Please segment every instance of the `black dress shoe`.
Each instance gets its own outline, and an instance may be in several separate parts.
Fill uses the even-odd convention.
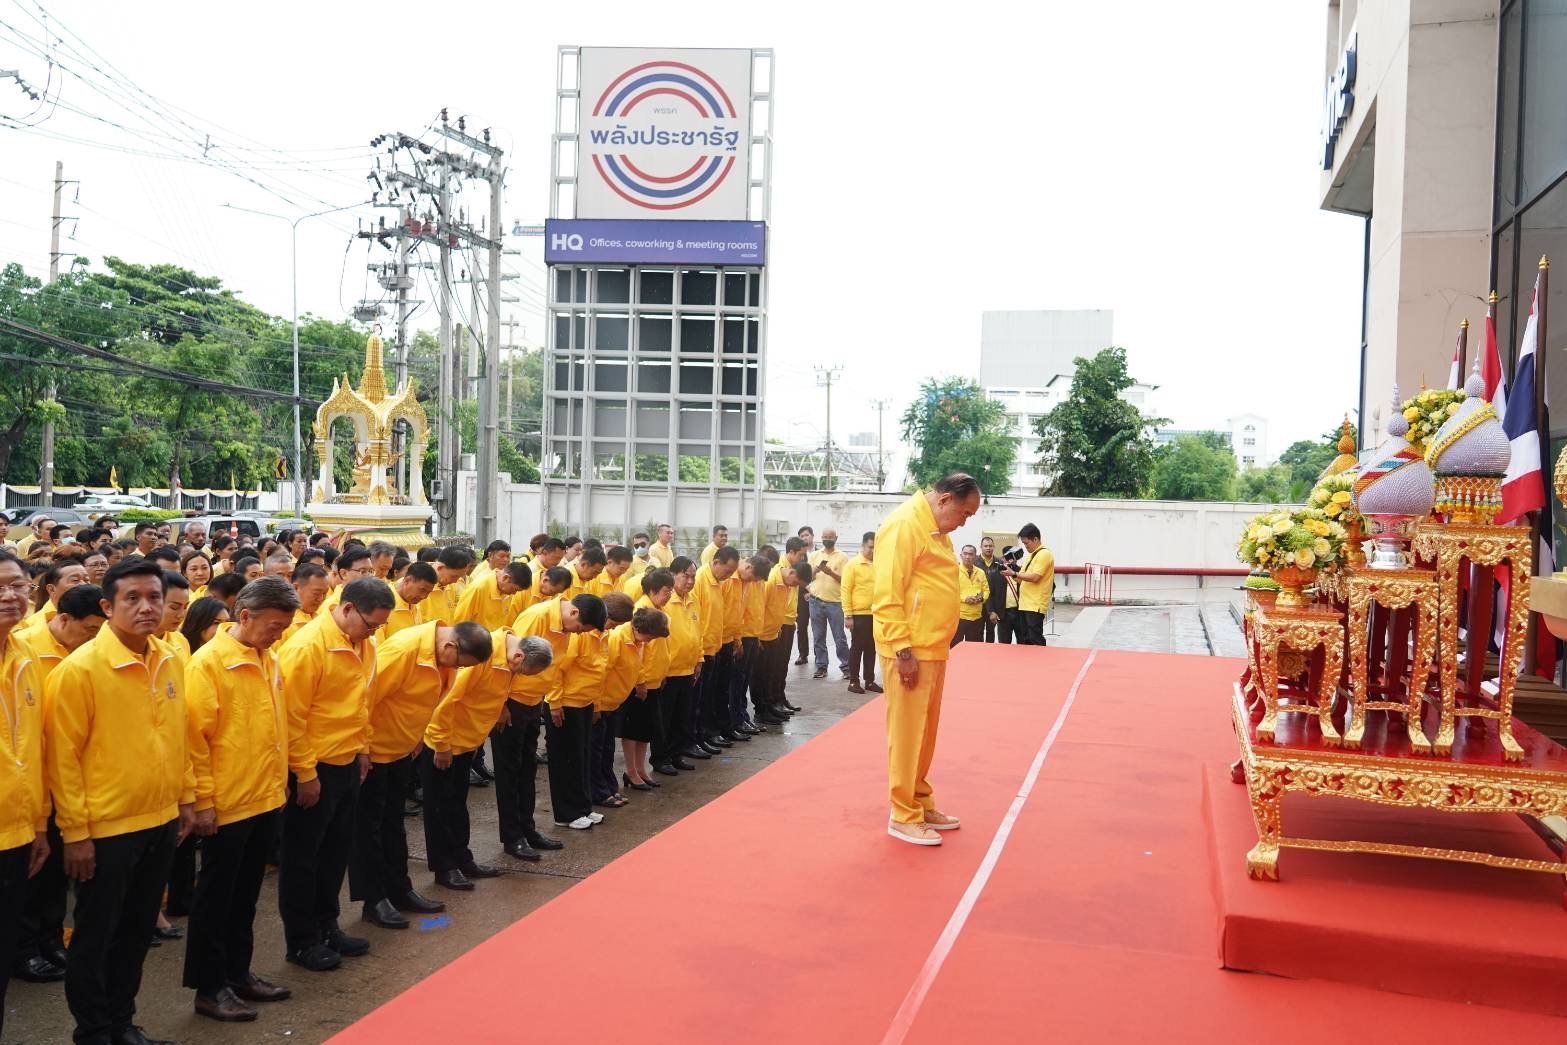
[[[804,665],[808,663],[808,658],[804,656],[801,656],[793,662],[795,666],[800,666]]]
[[[678,756],[671,760],[671,764],[676,770],[690,771],[694,771],[696,767],[693,763],[687,761],[683,758]]]
[[[471,766],[472,770],[488,782],[494,781],[495,776],[485,763],[474,762]]]
[[[769,710],[759,713],[758,720],[762,724],[778,726],[786,724],[787,719],[782,716],[775,713]]]
[[[406,913],[432,914],[446,911],[445,903],[424,897],[416,891],[410,889],[405,895],[391,898],[392,906],[399,911]]]
[[[504,851],[507,855],[515,859],[531,862],[538,862],[541,858],[539,852],[525,842],[515,842],[505,846]]]
[[[325,943],[333,950],[345,957],[357,957],[365,955],[369,952],[371,945],[368,939],[350,935],[339,929],[333,929],[325,934]]]
[[[15,978],[34,983],[44,983],[61,981],[65,977],[66,971],[63,964],[58,965],[43,955],[36,955],[17,963],[13,973]]]
[[[883,693],[884,691],[882,686],[873,681],[869,681],[865,683],[865,689],[871,693]]]
[[[469,787],[480,788],[488,787],[490,782],[474,768],[470,766],[469,775]]]
[[[732,742],[725,736],[721,734],[716,734],[706,739],[705,743],[710,746],[718,748],[720,752],[732,746]]]
[[[471,862],[461,868],[462,873],[470,880],[478,880],[499,877],[503,873],[500,869],[487,865]]]
[[[786,698],[780,702],[780,706],[793,713],[798,713],[804,710],[800,707],[792,704]]]
[[[711,756],[716,756],[720,755],[724,752],[725,748],[709,740],[703,740],[698,743],[697,747],[706,752]]]
[[[287,1000],[291,997],[291,989],[285,986],[274,984],[251,973],[245,981],[230,981],[228,985],[238,997],[250,1002],[271,1002]]]
[[[755,736],[766,731],[752,722],[747,721],[739,724],[736,728],[736,732]]]
[[[67,963],[67,953],[64,947],[49,947],[44,949],[42,953],[43,957],[47,958],[51,963],[61,968],[65,968]]]
[[[724,738],[732,743],[737,742],[750,742],[751,736],[749,733],[737,730],[732,730],[723,734]]]
[[[436,872],[435,877],[436,883],[446,888],[459,891],[473,891],[475,887],[474,883],[465,876],[462,870],[455,870]]]
[[[713,754],[700,745],[693,743],[682,752],[683,757],[693,758],[699,760],[710,760]]]
[[[379,927],[387,929],[407,929],[411,923],[393,905],[389,899],[382,899],[372,904],[366,903],[363,910],[363,920]]]
[[[222,1022],[247,1022],[254,1021],[258,1015],[257,1011],[239,999],[231,988],[225,987],[214,994],[208,995],[198,992],[195,998],[194,1009],[197,1014]]]
[[[135,1025],[131,1025],[116,1031],[112,1038],[114,1045],[176,1045],[175,1041],[168,1039],[157,1039],[148,1037],[143,1029]]]
[[[341,964],[341,955],[325,943],[319,943],[287,953],[286,957],[289,962],[314,972],[323,972],[338,968]]]
[[[557,851],[564,849],[564,844],[559,841],[539,834],[533,833],[526,836],[526,843],[536,850],[543,851]]]
[[[666,776],[678,776],[678,771],[671,765],[666,763],[654,766],[654,772]]]

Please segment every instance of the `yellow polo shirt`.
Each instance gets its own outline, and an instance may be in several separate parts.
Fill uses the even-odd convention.
[[[835,547],[831,552],[821,548],[808,558],[813,570],[813,577],[809,590],[811,595],[824,602],[841,602],[841,582],[820,572],[820,567],[825,564],[842,578],[849,556]]]
[[[989,577],[985,570],[976,565],[971,570],[959,565],[959,608],[960,620],[973,621],[981,619],[985,612],[985,601],[989,595]],[[982,601],[975,603],[963,601],[975,595],[979,595]]]
[[[844,614],[851,616],[863,616],[870,615],[871,611],[874,583],[874,568],[872,563],[857,555],[845,565],[842,576],[841,595]]]
[[[1018,573],[1039,573],[1043,575],[1038,582],[1019,582],[1018,609],[1023,612],[1047,613],[1050,609],[1053,597],[1054,565],[1053,553],[1042,545],[1026,558]]]
[[[671,546],[667,546],[654,539],[648,550],[648,561],[660,568],[669,568],[676,556]]]

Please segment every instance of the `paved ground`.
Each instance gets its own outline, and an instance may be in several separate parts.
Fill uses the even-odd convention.
[[[1077,607],[1058,607],[1056,617],[1060,645],[1141,652],[1229,656],[1244,656],[1241,629],[1224,602],[1200,604],[1172,604],[1155,606]]]
[[[281,925],[276,915],[275,875],[267,876],[258,910],[255,972],[295,989],[293,1000],[262,1008],[261,1018],[253,1024],[224,1025],[192,1015],[192,992],[180,986],[184,943],[165,944],[148,954],[137,1020],[155,1035],[208,1045],[277,1041],[308,1043],[322,1040],[570,887],[575,883],[814,736],[860,706],[867,698],[847,693],[835,669],[828,680],[811,680],[808,667],[798,667],[790,688],[793,701],[806,709],[780,732],[769,732],[678,778],[659,778],[666,786],[651,794],[628,791],[632,803],[620,810],[606,810],[606,822],[587,833],[549,827],[546,832],[567,842],[567,850],[546,855],[540,864],[520,864],[501,854],[492,788],[470,793],[473,846],[477,860],[505,868],[503,877],[480,882],[475,893],[452,893],[436,887],[422,863],[424,849],[419,820],[407,820],[416,889],[448,903],[447,913],[406,930],[388,932],[359,922],[359,904],[349,906],[344,892],[344,928],[372,939],[372,953],[328,974],[310,974],[284,962]],[[71,1024],[61,987],[12,981],[6,997],[5,1042],[68,1043]],[[621,948],[607,931],[604,976],[622,975]],[[538,823],[550,822],[545,769],[539,768]],[[648,960],[656,960],[656,945],[640,940],[637,950]],[[518,1004],[518,1040],[526,1036],[525,1007]],[[519,970],[519,987],[530,975]]]

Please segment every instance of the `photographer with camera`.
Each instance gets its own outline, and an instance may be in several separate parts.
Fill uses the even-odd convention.
[[[1050,610],[1053,597],[1054,575],[1054,561],[1052,553],[1043,546],[1039,528],[1030,522],[1019,530],[1018,536],[1023,546],[1022,554],[1013,555],[1014,549],[1008,549],[1003,574],[1017,586],[1017,634],[1019,644],[1047,645],[1043,634],[1044,619]]]

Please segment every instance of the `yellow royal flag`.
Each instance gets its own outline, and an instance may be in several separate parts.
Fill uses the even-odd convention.
[[[111,464],[111,469],[109,475],[109,485],[118,490],[119,485],[117,477],[117,471],[115,466]]]
[[[234,471],[231,469],[231,476],[230,491],[233,492],[238,490]]]

